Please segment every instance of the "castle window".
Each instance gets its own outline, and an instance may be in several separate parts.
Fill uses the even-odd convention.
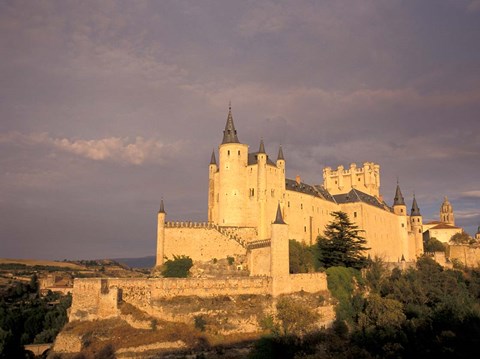
[[[354,212],[354,218],[357,218],[357,212]]]
[[[230,150],[227,151],[228,157],[230,154]]]
[[[404,223],[401,224],[402,228],[404,228]]]
[[[239,149],[238,154],[240,157],[240,151]]]
[[[290,201],[288,201],[288,208],[290,208]]]
[[[301,204],[301,209],[303,209],[303,204]]]
[[[252,197],[254,196],[254,188],[250,188],[249,190],[249,194],[251,198]]]
[[[307,227],[305,225],[304,227],[304,232],[306,232],[307,231]]]
[[[403,213],[403,209],[400,209],[401,213]]]
[[[358,181],[361,181],[361,178],[358,178]]]
[[[420,233],[422,233],[420,228],[418,231]]]

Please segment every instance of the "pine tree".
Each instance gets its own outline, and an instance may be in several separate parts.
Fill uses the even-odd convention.
[[[347,214],[341,211],[331,212],[334,219],[327,225],[323,235],[318,237],[319,256],[319,260],[322,266],[326,268],[334,266],[352,267],[359,269],[363,268],[367,265],[369,261],[365,255],[365,251],[371,248],[366,247],[366,239],[360,235],[358,227],[351,222]]]

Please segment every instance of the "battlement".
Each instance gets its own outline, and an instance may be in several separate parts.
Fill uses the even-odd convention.
[[[348,169],[341,165],[334,170],[330,167],[324,167],[323,172],[324,188],[333,195],[347,193],[353,189],[357,189],[363,192],[376,197],[380,196],[379,190],[380,186],[380,166],[372,162],[365,162],[362,167],[357,167],[356,163],[351,163]]]

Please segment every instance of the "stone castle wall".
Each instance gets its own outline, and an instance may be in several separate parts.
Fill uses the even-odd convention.
[[[476,245],[449,245],[447,251],[447,255],[450,261],[455,260],[459,261],[468,267],[475,267],[480,266],[480,246]]]
[[[228,256],[245,255],[245,248],[241,243],[242,237],[238,236],[238,240],[233,239],[227,235],[220,232],[215,226],[207,225],[198,225],[187,222],[166,222],[165,227],[165,233],[164,254],[168,259],[172,259],[174,255],[185,255],[190,257],[194,261],[206,261],[215,258],[219,259]]]
[[[271,295],[273,278],[265,276],[258,276],[254,277],[243,277],[215,279],[193,278],[152,278],[148,279],[128,278],[76,278],[74,284],[72,305],[70,315],[70,320],[88,320],[118,316],[118,302],[123,301],[149,313],[154,314],[152,303],[167,299],[185,296],[211,297],[225,295],[235,296],[240,295]],[[282,278],[282,293],[290,293],[298,291],[315,292],[327,290],[326,277],[324,273],[291,275]]]

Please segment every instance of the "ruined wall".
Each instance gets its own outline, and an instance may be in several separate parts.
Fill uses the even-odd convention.
[[[454,260],[458,260],[466,266],[471,267],[476,267],[480,266],[480,246],[476,245],[449,245],[447,251],[447,256],[449,257],[450,261]]]
[[[117,304],[120,296],[117,288],[110,287],[107,279],[93,278],[74,279],[71,314],[74,319],[89,320],[93,318],[99,317],[106,318],[118,316],[118,309]]]
[[[249,271],[251,276],[270,276],[270,258],[271,250],[269,245],[268,247],[256,248],[249,249],[247,252],[247,262]]]
[[[305,273],[303,274],[294,274],[290,275],[290,292],[298,292],[302,291],[312,293],[323,291],[327,290],[327,278],[325,273]]]

